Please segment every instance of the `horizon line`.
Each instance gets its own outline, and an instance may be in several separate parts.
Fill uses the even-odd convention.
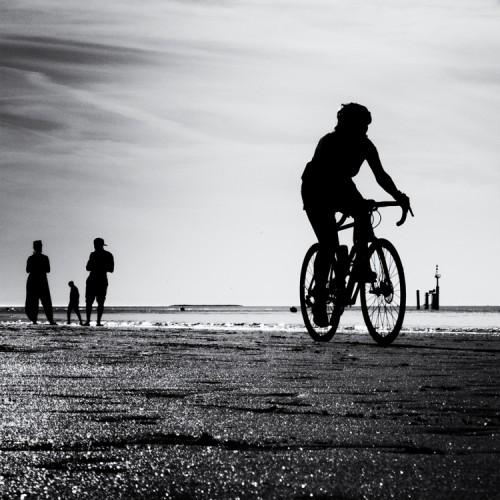
[[[142,308],[146,307],[153,308],[180,307],[233,307],[237,308],[252,307],[296,307],[300,309],[300,303],[296,304],[260,304],[256,305],[248,304],[233,304],[215,303],[211,304],[203,303],[175,303],[177,304],[157,305],[148,304],[118,305],[115,304],[105,305],[105,308]],[[455,307],[496,307],[500,308],[500,304],[447,304],[445,305],[440,305],[440,308]],[[0,304],[0,310],[6,308],[13,308],[17,309],[21,308],[25,308],[25,304]],[[67,308],[68,304],[63,304],[61,305],[53,305],[53,308]],[[410,304],[405,307],[416,307],[416,304]],[[80,307],[85,307],[84,301]],[[351,307],[362,307],[359,305],[355,305]],[[425,311],[425,309],[421,306],[420,310]],[[44,308],[40,305],[41,311]],[[429,306],[429,311],[432,311]]]

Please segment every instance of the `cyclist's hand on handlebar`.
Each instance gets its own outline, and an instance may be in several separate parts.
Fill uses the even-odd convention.
[[[371,199],[364,199],[364,206],[367,211],[372,211],[375,209],[376,205],[376,204],[375,200]]]
[[[399,192],[398,193],[395,197],[396,201],[400,204],[402,208],[407,209],[410,205],[410,200],[408,196],[405,193]]]
[[[409,197],[405,194],[401,192],[399,192],[396,198],[396,200],[400,205],[402,208],[403,212],[402,216],[400,220],[397,224],[398,226],[402,225],[405,221],[407,217],[409,211],[413,218],[414,215],[410,205],[410,201]]]

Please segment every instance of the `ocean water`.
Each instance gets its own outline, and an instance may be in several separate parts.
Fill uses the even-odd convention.
[[[220,305],[175,305],[162,307],[151,306],[135,307],[106,307],[103,320],[108,327],[165,328],[208,329],[288,330],[305,330],[299,306],[296,306],[299,312],[292,312],[288,306],[242,306]],[[456,306],[454,307],[442,307],[439,311],[423,310],[418,311],[413,307],[407,308],[403,327],[403,331],[456,333],[481,333],[500,334],[500,306]],[[361,310],[358,306],[346,310],[341,319],[339,330],[361,332],[366,332]],[[22,307],[3,307],[0,311],[0,325],[29,324]],[[64,307],[56,307],[54,316],[57,322],[62,323],[66,322],[66,312]],[[39,319],[42,324],[46,319],[40,307]],[[73,312],[72,319],[76,326],[76,318]],[[92,318],[95,320],[95,309]]]

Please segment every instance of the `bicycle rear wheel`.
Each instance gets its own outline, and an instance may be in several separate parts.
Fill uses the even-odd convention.
[[[394,246],[388,241],[384,239],[379,239],[370,246],[368,253],[370,266],[377,276],[374,282],[361,284],[361,304],[364,320],[370,334],[377,343],[384,346],[391,344],[399,334],[403,323],[406,306],[406,289],[404,272],[401,260]]]
[[[325,342],[331,340],[337,329],[344,308],[334,304],[331,291],[328,292],[327,306],[327,313],[329,320],[329,325],[326,327],[319,327],[314,322],[312,310],[315,299],[315,290],[314,265],[319,247],[318,242],[310,247],[305,256],[302,266],[300,277],[300,300],[302,316],[309,335],[316,341],[321,341]],[[329,283],[333,283],[335,278],[332,271]]]

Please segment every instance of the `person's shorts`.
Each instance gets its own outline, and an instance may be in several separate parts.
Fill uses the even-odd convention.
[[[354,240],[363,240],[370,241],[373,237],[373,231],[370,218],[369,213],[365,206],[366,201],[360,193],[352,179],[348,179],[332,187],[328,196],[326,195],[314,197],[311,191],[302,192],[304,207],[310,222],[316,234],[318,241],[329,247],[335,248],[338,244],[338,237],[334,231],[335,213],[339,212],[346,215],[351,216],[355,219]]]
[[[104,304],[106,297],[107,289],[108,285],[107,282],[95,280],[88,277],[86,283],[86,291],[85,296],[87,304],[92,304],[96,300],[98,304]]]
[[[348,178],[338,182],[331,186],[319,185],[305,186],[303,183],[301,193],[305,211],[306,209],[318,209],[324,211],[336,211],[350,215],[357,212],[364,199],[352,179]]]

